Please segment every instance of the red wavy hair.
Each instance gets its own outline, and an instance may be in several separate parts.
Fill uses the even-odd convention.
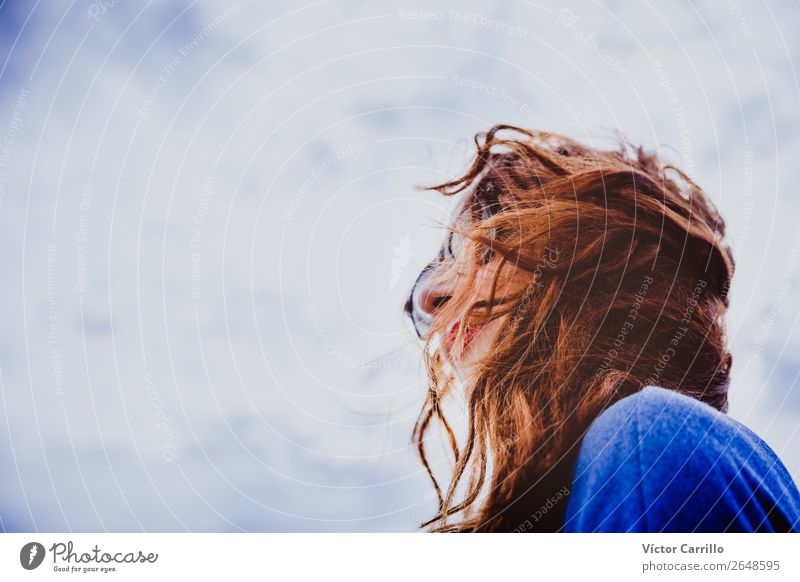
[[[651,384],[675,390],[725,411],[731,357],[726,347],[724,320],[734,263],[730,249],[722,243],[725,223],[701,189],[678,168],[663,163],[657,155],[620,139],[613,149],[597,149],[561,135],[500,125],[476,137],[477,157],[462,177],[430,188],[448,196],[464,192],[466,197],[450,230],[448,249],[435,264],[436,278],[459,277],[459,287],[435,315],[431,327],[423,336],[430,385],[413,437],[439,497],[439,512],[423,525],[438,531],[514,531],[559,491],[568,491],[579,441],[592,421],[612,403]],[[461,447],[443,412],[442,402],[456,383],[435,340],[456,317],[464,330],[471,322],[504,317],[502,332],[476,366],[467,390],[468,431]],[[449,485],[440,487],[426,458],[426,434],[439,421],[449,436],[456,465]],[[495,274],[490,299],[476,303],[470,286],[478,272],[491,264]],[[561,527],[565,502],[535,521],[535,531],[556,531]]]

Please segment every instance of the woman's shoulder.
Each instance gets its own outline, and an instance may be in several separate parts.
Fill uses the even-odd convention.
[[[618,401],[598,416],[588,429],[583,441],[587,447],[634,438],[638,441],[658,442],[668,446],[702,444],[705,449],[731,445],[730,441],[746,440],[756,448],[768,447],[756,434],[738,421],[702,402],[673,390],[648,385],[643,389]]]
[[[707,405],[683,394],[657,387],[649,387],[620,400],[605,411],[593,422],[582,440],[574,473],[567,518],[567,529],[574,531],[783,531],[795,529],[800,521],[800,495],[790,475],[773,450],[756,434],[739,422]]]

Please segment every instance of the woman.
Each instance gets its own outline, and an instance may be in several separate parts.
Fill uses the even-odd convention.
[[[726,347],[724,319],[734,262],[729,248],[723,244],[724,222],[702,191],[684,173],[620,139],[617,149],[597,149],[553,133],[498,126],[476,137],[477,157],[464,176],[432,188],[446,195],[464,194],[440,255],[421,273],[405,307],[422,341],[431,384],[413,436],[439,497],[439,512],[424,525],[438,531],[793,531],[800,526],[800,494],[783,464],[760,438],[726,415],[731,356]],[[425,457],[425,436],[438,423],[447,432],[455,459],[454,475],[447,486],[440,487]],[[468,430],[461,447],[443,412],[442,401],[454,389],[463,390],[468,407]]]

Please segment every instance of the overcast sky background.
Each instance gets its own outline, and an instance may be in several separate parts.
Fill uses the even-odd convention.
[[[500,122],[559,131],[595,142],[617,129],[683,165],[721,208],[738,261],[728,328],[735,361],[730,413],[764,437],[800,479],[800,339],[796,265],[800,254],[800,91],[797,74],[799,5],[794,2],[421,2],[79,2],[3,2],[0,7],[0,309],[0,425],[0,530],[411,531],[435,509],[428,482],[410,445],[410,431],[426,389],[418,349],[400,308],[417,273],[436,251],[452,202],[413,188],[459,173],[470,158],[472,134]]]

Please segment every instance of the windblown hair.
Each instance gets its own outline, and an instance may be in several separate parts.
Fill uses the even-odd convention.
[[[460,178],[430,188],[446,195],[466,193],[436,267],[436,278],[458,277],[458,288],[437,313],[423,339],[430,386],[414,431],[414,440],[439,497],[439,512],[423,525],[435,531],[514,531],[559,491],[568,491],[580,441],[592,421],[611,404],[650,385],[673,389],[726,412],[731,357],[726,346],[724,318],[734,263],[730,249],[722,243],[725,223],[701,189],[682,171],[621,138],[611,149],[597,149],[561,135],[501,125],[476,136],[477,156],[468,171]],[[503,327],[488,352],[477,363],[465,392],[468,411],[467,434],[461,446],[444,414],[442,402],[457,382],[435,338],[445,336],[449,322],[460,317],[460,335],[473,324],[504,316]],[[438,422],[446,430],[455,459],[453,478],[445,488],[439,485],[426,457],[426,433]],[[473,286],[477,271],[491,267],[495,276],[490,300],[476,303]],[[563,523],[565,501],[535,520],[533,531],[557,531]]]

